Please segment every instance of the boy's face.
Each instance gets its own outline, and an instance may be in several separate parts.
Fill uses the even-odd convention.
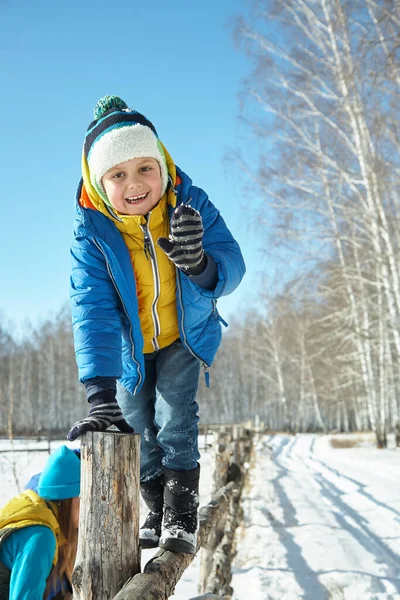
[[[113,207],[122,214],[131,215],[147,215],[157,204],[161,198],[162,186],[162,182],[159,163],[154,158],[135,158],[122,163],[108,170],[102,178],[102,183],[108,198]]]

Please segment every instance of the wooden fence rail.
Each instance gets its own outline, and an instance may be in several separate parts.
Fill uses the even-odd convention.
[[[234,436],[227,436],[225,432],[221,432],[217,437],[214,449],[216,458],[214,476],[214,482],[221,482],[221,474],[226,472],[225,481],[230,481],[234,484],[227,509],[206,541],[202,550],[200,579],[199,580],[199,591],[210,595],[217,594],[229,599],[233,592],[230,585],[231,577],[231,566],[235,551],[235,532],[242,519],[242,512],[240,503],[243,486],[252,448],[252,435],[250,431],[241,428],[232,432]],[[221,466],[221,460],[227,460],[228,468]],[[230,454],[227,458],[226,448],[230,448]]]
[[[81,494],[81,508],[77,557],[72,580],[75,600],[165,600],[171,596],[183,572],[192,561],[194,556],[161,550],[145,565],[144,572],[140,574],[139,516],[139,436],[108,431],[87,433],[82,439],[81,449],[82,471]],[[203,598],[231,598],[230,577],[231,562],[234,551],[234,533],[240,518],[240,496],[251,449],[251,433],[236,426],[215,436],[215,463],[213,492],[211,501],[199,511],[199,526],[197,550],[203,547],[207,548],[202,567],[202,579],[200,592]]]
[[[230,525],[222,531],[217,544],[211,544],[212,554],[218,548],[216,555],[202,571],[204,575],[204,598],[231,598],[230,578],[230,569],[232,556],[233,540],[239,514],[238,505],[245,474],[238,465],[232,462],[232,455],[243,464],[249,459],[251,448],[251,433],[247,431],[232,445],[232,436],[222,431],[217,438],[215,445],[216,460],[214,474],[214,488],[219,484],[219,489],[214,491],[211,501],[204,507],[200,508],[199,515],[200,521],[197,544],[197,550],[208,545],[214,531],[220,531],[219,523],[226,523],[226,514]],[[127,582],[113,600],[167,600],[173,593],[176,585],[185,570],[194,559],[194,555],[179,554],[161,550],[145,565],[144,572],[136,575]],[[214,596],[216,592],[224,595]],[[229,516],[233,508],[233,515]]]
[[[146,565],[143,573],[138,574],[128,581],[119,593],[115,596],[114,600],[163,600],[172,595],[176,585],[185,570],[194,558],[194,555],[183,554],[160,550]],[[198,535],[197,550],[204,545],[211,531],[228,507],[230,498],[235,488],[235,482],[233,481],[222,488],[205,507],[199,510],[200,522]]]

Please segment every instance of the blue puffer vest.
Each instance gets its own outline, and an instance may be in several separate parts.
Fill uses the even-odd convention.
[[[77,213],[71,250],[72,260],[71,287],[70,295],[76,356],[80,381],[84,381],[97,376],[118,378],[131,393],[137,393],[142,385],[144,376],[143,340],[140,328],[135,278],[129,253],[122,236],[110,218],[95,210],[81,207],[79,203],[81,185],[78,190],[76,206]],[[221,216],[204,191],[192,185],[191,179],[177,167],[181,182],[177,187],[177,204],[188,203],[199,211],[202,217],[204,229],[203,243],[205,252],[212,256],[218,267],[218,282],[214,290],[208,290],[197,285],[177,269],[177,306],[181,341],[203,364],[207,371],[211,365],[221,340],[221,325],[215,301],[221,296],[230,294],[239,284],[245,272],[245,266],[239,246],[232,236]]]

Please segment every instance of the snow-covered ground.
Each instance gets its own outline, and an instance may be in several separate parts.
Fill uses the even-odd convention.
[[[248,485],[243,495],[244,523],[238,534],[238,552],[234,562],[232,583],[235,600],[295,600],[301,598],[312,600],[400,600],[400,452],[394,449],[376,450],[372,436],[355,436],[365,440],[362,446],[343,449],[332,449],[329,436],[310,435],[261,437],[256,441],[255,454]],[[1,505],[18,491],[14,480],[17,475],[21,488],[32,474],[41,470],[47,458],[46,452],[34,452],[11,455],[0,453],[0,499]],[[200,560],[198,555],[176,587],[173,600],[188,600],[198,595],[197,588]],[[200,489],[201,505],[209,500],[212,481],[212,453],[202,450],[202,469]],[[146,563],[156,551],[143,551],[142,564]],[[0,451],[9,443],[0,440]],[[18,441],[15,447],[20,447],[25,443]],[[63,442],[52,443],[53,449]]]
[[[373,447],[373,437],[369,437],[363,447],[333,449],[327,436],[301,435],[295,437],[278,435],[273,437],[264,436],[257,441],[254,466],[251,472],[250,484],[243,498],[245,521],[241,532],[233,572],[234,600],[249,598],[249,588],[252,600],[294,600],[298,598],[313,600],[387,600],[400,598],[400,453],[394,449],[378,450]]]

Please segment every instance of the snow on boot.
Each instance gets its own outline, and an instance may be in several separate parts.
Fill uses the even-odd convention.
[[[195,554],[197,542],[198,520],[198,491],[199,487],[200,465],[196,469],[189,471],[174,471],[169,469],[165,469],[164,474],[164,515],[159,546],[164,549],[180,553]]]
[[[139,531],[139,541],[142,549],[154,548],[158,546],[159,540],[161,533],[161,529],[163,514],[163,501],[164,485],[163,478],[161,476],[145,482],[141,482],[140,487],[142,497],[150,511]]]

